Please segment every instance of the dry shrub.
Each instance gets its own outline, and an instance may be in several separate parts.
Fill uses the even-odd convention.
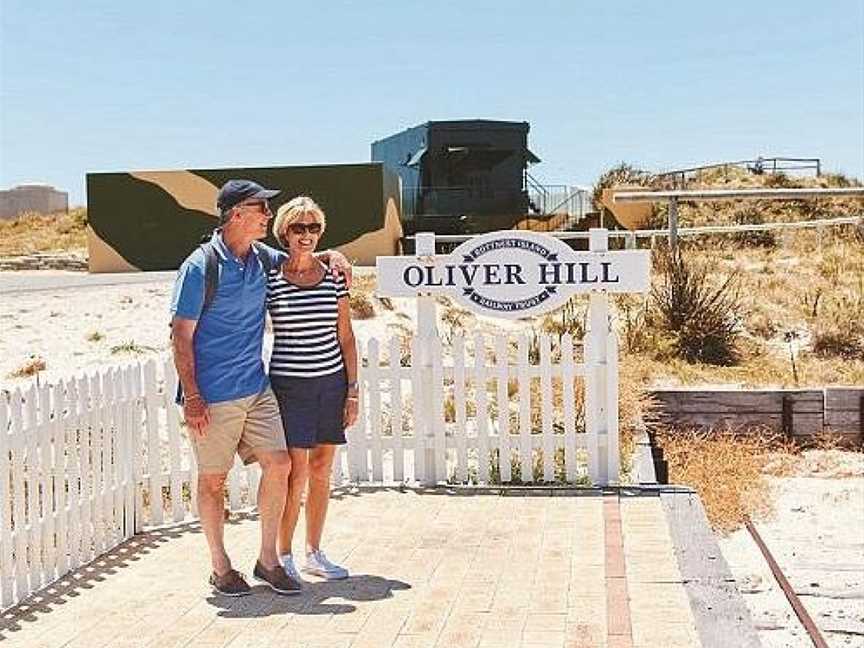
[[[649,309],[646,315],[646,326],[663,331],[669,336],[674,354],[687,361],[726,366],[735,364],[739,359],[739,350],[737,346],[739,335],[738,314],[742,309],[738,290],[737,273],[733,271],[719,287],[714,287],[709,280],[707,266],[686,260],[680,247],[674,250],[659,250],[655,261],[659,277],[658,282],[652,287]]]
[[[770,248],[776,247],[778,242],[777,238],[776,231],[766,230],[760,231],[737,232],[731,236],[732,241],[744,246]],[[735,224],[761,224],[766,222],[763,210],[753,203],[743,203],[735,212],[733,217]]]
[[[369,293],[375,290],[376,286],[376,276],[374,272],[367,272],[355,267],[353,272],[350,290],[362,293],[363,292]]]
[[[132,340],[127,341],[109,348],[112,355],[128,353],[128,354],[139,355],[156,351],[155,347],[139,344]]]
[[[411,336],[404,336],[399,338],[400,362],[400,366],[404,367],[408,367],[412,366]]]
[[[380,297],[376,297],[378,301],[384,309],[392,311],[394,310],[394,306],[391,299],[385,296]]]
[[[603,191],[608,188],[626,188],[643,187],[647,190],[657,190],[667,188],[672,188],[671,183],[660,178],[634,165],[622,162],[602,173],[593,188],[592,197],[594,209],[600,211],[605,209],[601,202]],[[666,226],[667,220],[667,209],[665,204],[652,204],[651,212],[644,224],[645,228],[661,228]]]
[[[666,429],[656,433],[656,441],[663,449],[669,468],[670,482],[689,486],[698,492],[713,528],[722,533],[728,533],[740,527],[746,518],[770,513],[770,492],[765,476],[766,469],[775,475],[789,474],[792,468],[795,449],[786,437],[764,430],[758,430],[745,434],[737,433],[731,430],[678,430]]]
[[[864,261],[860,257],[860,245],[853,242],[847,242],[842,240],[834,240],[831,245],[823,250],[818,261],[817,269],[820,275],[829,282],[836,283],[851,272],[858,272],[864,269]]]
[[[728,224],[739,222],[789,222],[841,216],[859,215],[864,207],[864,200],[857,198],[824,198],[822,199],[747,201],[744,208],[751,211],[744,220],[741,215],[742,203],[737,201],[682,203],[679,207],[679,220],[681,224],[690,226]],[[728,166],[701,171],[696,178],[690,179],[680,188],[686,189],[773,188],[821,188],[859,186],[859,181],[837,174],[824,174],[819,177],[792,176],[781,172],[757,175],[744,168]],[[665,205],[659,205],[656,210],[658,220],[665,217]],[[756,244],[762,236],[758,233],[743,235]],[[783,237],[775,233],[775,242]],[[764,243],[769,240],[766,232]],[[665,219],[660,226],[665,226]]]
[[[456,336],[465,336],[467,328],[466,323],[474,316],[467,310],[451,305],[449,301],[441,315],[442,334],[441,337],[445,344],[451,344]]]
[[[765,340],[769,340],[778,334],[779,330],[774,320],[767,314],[762,312],[758,312],[751,315],[748,320],[747,327],[751,333]]]
[[[52,251],[84,251],[87,246],[86,236],[87,212],[85,208],[75,208],[66,213],[60,213],[45,215],[33,212],[29,212],[8,220],[0,219],[0,256],[10,256]]]
[[[102,340],[106,337],[104,334],[99,331],[92,331],[87,334],[85,339],[90,342],[98,342]]]
[[[855,331],[851,323],[844,326],[831,326],[824,328],[818,328],[813,334],[813,352],[818,356],[824,358],[837,357],[845,359],[857,359],[864,360],[864,341],[859,332]]]
[[[808,439],[807,447],[820,450],[834,450],[843,448],[848,445],[848,441],[844,435],[829,431],[823,428]]]
[[[793,188],[801,186],[801,181],[796,179],[781,171],[771,173],[766,173],[762,175],[764,188]]]
[[[635,358],[623,357],[619,359],[619,387],[618,399],[619,415],[619,444],[622,470],[629,473],[635,448],[637,425],[653,431],[659,421],[659,407],[656,398],[648,392],[639,374],[640,364]]]
[[[557,336],[559,340],[566,334],[571,335],[574,341],[580,340],[585,336],[587,307],[575,297],[569,300],[561,307],[551,312],[543,318],[541,327],[544,332]]]
[[[847,360],[864,360],[864,277],[861,278],[857,289],[823,301],[820,309],[814,308],[813,313],[818,313],[814,327],[812,347],[814,354],[823,358],[835,357]]]
[[[359,320],[368,319],[375,317],[375,309],[367,293],[359,292],[352,292],[349,296],[349,304],[352,317]]]
[[[623,349],[630,353],[652,353],[662,356],[669,355],[666,353],[660,353],[659,350],[667,339],[661,332],[648,326],[646,322],[647,316],[648,301],[641,295],[633,294],[612,295],[621,328],[618,334],[622,336]]]
[[[637,186],[652,187],[655,183],[653,176],[648,172],[634,165],[629,164],[622,161],[617,165],[603,172],[598,179],[593,189],[592,197],[595,209],[602,209],[601,197],[604,189],[622,186]]]
[[[37,356],[33,356],[20,366],[8,374],[7,377],[12,378],[22,378],[36,375],[47,368],[47,362],[42,358]]]

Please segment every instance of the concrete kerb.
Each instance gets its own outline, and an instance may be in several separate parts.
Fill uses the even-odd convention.
[[[636,429],[636,441],[633,459],[633,475],[636,482],[644,486],[657,485],[658,483],[652,452],[650,439],[643,424],[637,424]]]
[[[668,523],[676,558],[703,648],[758,648],[761,644],[745,601],[736,586],[736,581],[721,551],[716,538],[710,527],[701,501],[696,492],[683,490],[675,492],[664,491],[659,493]]]

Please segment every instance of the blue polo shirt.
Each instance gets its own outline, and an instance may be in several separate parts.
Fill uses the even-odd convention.
[[[269,386],[262,359],[262,350],[265,321],[267,279],[264,268],[257,255],[251,249],[244,259],[237,258],[223,242],[221,234],[217,232],[212,238],[219,262],[219,279],[216,294],[207,309],[203,311],[205,284],[205,254],[199,246],[181,265],[174,287],[170,308],[171,316],[197,321],[194,337],[194,349],[196,380],[202,396],[207,403],[217,403],[246,397],[263,391]],[[284,253],[259,243],[271,257],[272,266],[276,267],[287,257]]]

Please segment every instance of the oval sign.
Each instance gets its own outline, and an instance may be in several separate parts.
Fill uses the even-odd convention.
[[[511,317],[528,316],[554,309],[569,298],[569,294],[558,289],[557,285],[545,281],[553,278],[555,265],[572,253],[570,247],[556,238],[512,231],[484,234],[460,244],[450,255],[459,260],[458,273],[464,281],[460,289],[454,296],[472,311],[482,310],[498,316]]]

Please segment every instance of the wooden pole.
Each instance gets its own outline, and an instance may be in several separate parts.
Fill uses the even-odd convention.
[[[678,216],[677,211],[678,203],[678,199],[674,197],[669,199],[668,206],[668,238],[670,249],[674,250],[677,245],[678,231]]]

